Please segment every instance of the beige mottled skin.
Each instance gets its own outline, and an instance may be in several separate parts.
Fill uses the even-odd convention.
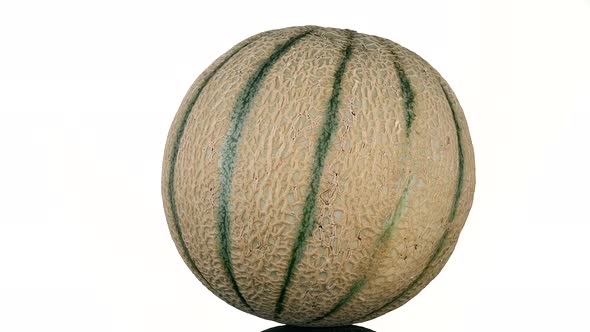
[[[472,203],[475,184],[474,156],[466,121],[460,106],[447,83],[428,63],[412,52],[388,40],[364,34],[355,34],[352,53],[342,80],[337,129],[334,133],[325,161],[315,213],[315,225],[287,292],[283,314],[274,318],[274,311],[297,233],[309,185],[315,149],[331,95],[334,75],[346,44],[346,30],[312,27],[293,27],[259,34],[237,45],[252,42],[225,64],[210,80],[192,110],[181,141],[175,171],[175,196],[180,225],[190,254],[214,293],[233,306],[261,317],[288,324],[321,326],[350,324],[377,317],[404,304],[422,289],[440,272],[453,250]],[[231,256],[236,282],[253,311],[248,310],[239,300],[231,285],[220,258],[217,220],[220,156],[237,96],[249,78],[280,44],[310,28],[316,29],[278,59],[261,85],[245,123],[236,158],[230,206]],[[168,181],[172,150],[180,122],[195,91],[209,72],[232,51],[221,57],[199,77],[188,92],[172,125],[166,148],[163,167],[163,194],[166,213],[172,235],[183,258],[188,263],[178,239],[168,198]],[[450,94],[462,132],[464,168],[462,189],[454,221],[448,221],[458,181],[458,143],[452,112],[441,88],[442,83]],[[414,107],[415,118],[407,137],[404,116],[404,99],[394,60],[403,68],[415,94]],[[408,183],[407,205],[387,242],[377,251],[376,243]],[[422,278],[397,301],[367,317],[372,312],[394,299],[423,271],[447,227],[450,235]],[[366,286],[335,313],[315,323],[310,321],[328,312],[360,278],[367,278]]]

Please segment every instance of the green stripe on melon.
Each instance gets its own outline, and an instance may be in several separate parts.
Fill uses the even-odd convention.
[[[266,76],[269,71],[277,60],[279,58],[301,39],[309,34],[311,30],[295,36],[284,44],[279,46],[273,54],[266,60],[255,74],[250,79],[243,91],[239,96],[231,119],[230,129],[221,153],[220,182],[221,187],[219,197],[218,219],[219,235],[221,246],[220,254],[223,260],[224,267],[233,287],[243,304],[250,308],[247,302],[243,297],[235,280],[230,256],[231,246],[229,237],[230,217],[229,202],[231,193],[233,172],[234,172],[236,155],[243,126],[247,116],[250,110],[252,101],[258,90],[260,83]]]
[[[173,223],[181,246],[184,254],[187,258],[191,268],[204,282],[210,289],[211,286],[205,277],[204,278],[191,255],[187,247],[180,224],[176,205],[174,185],[175,171],[176,162],[178,155],[180,145],[188,119],[196,102],[210,79],[215,75],[218,70],[241,50],[251,43],[245,43],[233,52],[207,75],[199,87],[197,88],[195,93],[185,110],[183,110],[184,114],[182,116],[181,122],[176,133],[172,149],[171,159],[168,176],[168,198],[171,207]]]
[[[346,65],[352,53],[353,45],[354,31],[349,31],[347,47],[343,51],[342,58],[335,74],[331,97],[327,109],[327,113],[316,148],[309,191],[305,201],[302,218],[299,228],[298,235],[292,251],[285,279],[276,305],[275,316],[279,316],[283,310],[284,300],[288,288],[291,282],[296,265],[300,262],[305,248],[305,244],[312,232],[315,224],[314,220],[320,179],[324,166],[324,161],[328,152],[333,134],[338,126],[338,107],[340,102],[339,98],[342,78],[346,69]]]
[[[457,118],[456,110],[451,101],[449,94],[442,84],[441,88],[444,93],[447,102],[452,115],[456,135],[458,150],[458,163],[456,189],[452,205],[447,222],[447,228],[438,242],[428,262],[420,274],[402,291],[392,299],[382,306],[372,311],[360,320],[364,320],[392,305],[396,303],[414,289],[418,283],[422,282],[424,277],[432,268],[436,261],[439,257],[447,241],[448,237],[449,228],[455,219],[456,214],[463,185],[464,167],[463,145],[461,141],[462,137],[462,131]]]
[[[410,186],[413,180],[413,176],[406,186],[401,196],[393,213],[389,215],[384,224],[383,232],[380,235],[374,249],[370,260],[368,264],[368,270],[371,270],[376,258],[387,245],[395,228],[400,220],[407,206],[407,201],[408,199]],[[345,305],[365,287],[369,278],[369,275],[364,275],[362,278],[355,282],[346,295],[342,298],[325,314],[311,321],[312,322],[316,322],[321,320],[334,314]]]

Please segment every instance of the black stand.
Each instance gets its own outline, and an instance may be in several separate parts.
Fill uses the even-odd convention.
[[[363,327],[351,325],[350,326],[330,327],[301,327],[286,325],[274,327],[261,332],[376,332],[369,329]]]

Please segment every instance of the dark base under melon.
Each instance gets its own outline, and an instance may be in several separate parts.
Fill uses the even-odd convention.
[[[302,327],[286,325],[275,327],[262,331],[263,332],[374,332],[374,331],[363,327],[351,325],[350,326],[330,327]]]

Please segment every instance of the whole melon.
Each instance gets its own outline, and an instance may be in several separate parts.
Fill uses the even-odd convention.
[[[455,94],[437,71],[416,54],[386,39],[349,30],[308,26],[301,26],[263,32],[240,42],[208,67],[189,89],[172,124],[165,149],[162,183],[163,201],[170,231],[180,254],[195,276],[213,293],[236,308],[266,319],[297,326],[338,326],[370,320],[399,307],[419,293],[440,271],[452,253],[471,206],[475,184],[474,156],[466,120]]]

